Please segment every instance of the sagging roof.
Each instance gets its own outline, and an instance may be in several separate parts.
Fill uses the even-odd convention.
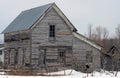
[[[94,42],[90,40],[86,37],[76,32],[73,32],[73,35],[77,38],[86,43],[94,47],[95,48],[99,49],[97,50],[102,50],[102,47],[97,44]]]
[[[66,23],[68,23],[70,27],[71,27],[73,31],[77,31],[77,30],[67,18],[57,6],[56,5],[55,3],[51,3],[49,4],[38,7],[27,10],[24,11],[19,14],[13,22],[9,25],[8,26],[2,33],[6,33],[18,31],[22,30],[26,30],[30,28],[41,18],[42,18],[42,14],[43,16],[48,10],[50,8],[54,5],[55,7],[56,10],[56,6],[57,8],[57,11],[61,12],[59,13],[63,15],[60,16],[63,16],[63,20],[64,19]]]

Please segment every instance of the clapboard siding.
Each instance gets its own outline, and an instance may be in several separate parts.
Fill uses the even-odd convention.
[[[66,21],[63,21],[61,17],[58,15],[54,9],[51,9],[45,16],[37,25],[32,31],[32,58],[34,58],[35,57],[34,52],[38,54],[41,52],[38,50],[35,51],[36,48],[39,48],[39,46],[68,46],[72,46],[72,42],[71,44],[73,36],[69,28],[65,22]],[[58,48],[54,49],[56,48],[52,49],[50,48],[46,48],[46,61],[47,65],[51,66],[54,65],[60,65],[58,61],[59,61],[58,58],[58,51],[59,47]],[[56,36],[55,37],[55,41],[49,41],[49,25],[55,25],[55,32]],[[71,52],[69,53],[68,54],[66,59],[66,63],[70,63],[72,60]],[[37,59],[32,59],[32,61],[37,60],[35,61],[39,60],[39,58]],[[48,62],[52,60],[53,60],[53,62]],[[67,53],[67,48],[66,51]]]

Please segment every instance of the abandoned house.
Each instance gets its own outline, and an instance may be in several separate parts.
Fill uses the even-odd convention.
[[[101,53],[102,58],[101,61],[102,62],[101,66],[104,70],[113,71],[119,71],[120,69],[120,52],[118,46],[114,45],[113,44],[107,52]]]
[[[86,68],[90,69],[90,71],[96,70],[96,71],[100,70],[101,65],[100,56],[101,47],[88,39],[82,35],[78,33],[77,34],[77,30],[73,25],[67,18],[63,13],[57,6],[55,3],[53,3],[45,5],[39,7],[33,8],[22,12],[2,33],[4,33],[4,38],[5,44],[4,44],[6,52],[5,53],[5,67],[11,69],[15,67],[20,67],[24,69],[32,69],[32,70],[41,72],[42,70],[47,69],[48,72],[52,71],[70,68],[75,68],[81,71],[85,71],[87,70]]]

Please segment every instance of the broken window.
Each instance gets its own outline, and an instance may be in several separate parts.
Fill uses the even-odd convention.
[[[0,55],[2,55],[2,50],[0,50]]]
[[[49,30],[49,36],[50,40],[55,40],[55,25],[50,25]]]
[[[58,49],[58,58],[60,63],[65,63],[65,59],[66,53],[64,49]]]
[[[16,66],[17,63],[18,65],[18,50],[15,50],[14,62]]]

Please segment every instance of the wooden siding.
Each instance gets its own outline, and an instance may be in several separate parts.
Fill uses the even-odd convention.
[[[11,66],[16,65],[22,66],[20,65],[26,65],[24,64],[29,62],[30,63],[30,35],[29,31],[20,31],[22,32],[17,32],[9,33],[5,34],[5,40],[9,39],[11,40],[5,41],[5,50],[6,48],[5,57],[5,65],[13,65]],[[19,57],[17,57],[15,56],[16,52],[18,52],[17,56]],[[27,38],[28,36],[29,38]],[[11,38],[13,39],[10,39]],[[26,39],[23,39],[24,38]],[[16,58],[18,59],[15,59]]]
[[[94,70],[98,70],[96,71],[100,70],[101,63],[100,62],[100,51],[88,44],[87,44],[79,39],[75,37],[74,36],[73,47],[73,53],[74,59],[77,63],[77,61],[80,63],[82,62],[83,64],[79,64],[83,66],[81,67],[85,67],[85,65],[91,63],[92,65],[92,69]],[[93,62],[88,62],[86,56],[87,58],[86,54],[87,56],[88,52],[91,52],[92,60],[91,61]]]
[[[58,46],[65,46],[64,48],[66,52],[66,59],[65,59],[67,64],[71,64],[72,62],[72,40],[73,36],[71,32],[69,27],[67,25],[57,13],[54,9],[51,9],[45,16],[37,25],[37,26],[34,27],[32,31],[32,56],[31,54],[32,58],[31,56],[32,60],[32,64],[34,65],[38,65],[40,58],[39,53],[40,55],[40,50],[44,50],[45,48],[46,52],[46,55],[45,53],[46,58],[45,59],[46,65],[51,66],[60,66],[61,64],[65,65],[64,64],[60,62],[58,53],[58,49],[62,48]],[[56,27],[55,32],[56,32],[55,35],[55,40],[51,41],[50,39],[49,41],[49,26],[51,25],[55,25],[55,29]],[[70,50],[65,47],[70,46],[71,46],[71,50]],[[47,46],[48,47],[41,48],[39,48],[43,46]],[[55,48],[50,47],[52,46]],[[54,47],[55,46],[57,47]]]

